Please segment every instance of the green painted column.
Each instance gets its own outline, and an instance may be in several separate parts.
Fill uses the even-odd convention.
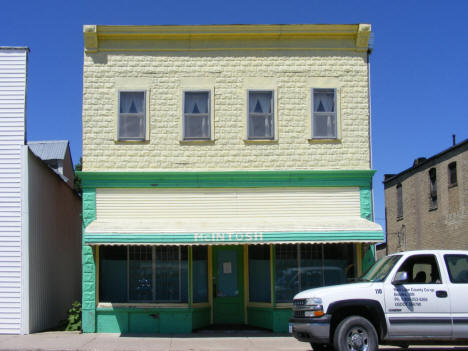
[[[82,331],[86,333],[92,333],[96,332],[96,274],[95,253],[92,246],[85,245],[83,240],[82,251]],[[95,189],[84,188],[83,191],[83,238],[85,229],[96,217],[96,194]]]
[[[361,217],[371,221],[373,220],[372,196],[372,192],[370,187],[360,187],[360,197]],[[371,246],[363,247],[364,250],[362,260],[362,269],[365,273],[371,265],[375,262],[375,252],[374,247],[372,244]]]

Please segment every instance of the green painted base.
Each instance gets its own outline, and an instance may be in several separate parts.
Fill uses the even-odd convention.
[[[139,309],[131,308],[100,308],[96,310],[95,326],[95,331],[101,333],[119,333],[124,334],[128,333],[143,334],[151,334],[155,333],[170,334],[184,334],[191,333],[193,329],[200,328],[209,325],[210,313],[209,308],[200,308],[196,309],[186,308],[143,308]],[[84,328],[83,332],[94,332],[89,328]],[[90,321],[87,321],[86,325],[91,325]]]
[[[83,310],[83,332],[87,333],[100,332],[98,333],[145,334],[189,334],[194,330],[209,326],[210,324],[210,307],[202,308],[98,308],[96,311],[92,310]],[[259,327],[271,330],[276,333],[288,333],[288,321],[292,314],[291,309],[278,309],[258,307],[248,307],[247,311],[248,315],[248,325]]]
[[[288,327],[289,323],[288,321],[292,316],[292,310],[289,308],[282,309],[278,309],[258,307],[248,307],[247,311],[248,315],[248,324],[254,326],[269,329],[276,333],[288,333]]]
[[[289,331],[289,319],[293,317],[292,309],[288,308],[284,308],[286,309],[277,309],[273,311],[273,332],[278,333],[288,333]]]

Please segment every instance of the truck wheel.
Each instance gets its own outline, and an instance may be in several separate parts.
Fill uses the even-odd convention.
[[[333,349],[333,347],[331,345],[327,344],[321,344],[311,343],[311,344],[313,351],[332,351]]]
[[[378,348],[378,340],[376,331],[373,325],[365,318],[358,316],[350,316],[339,323],[334,334],[334,346],[336,351],[376,351]]]

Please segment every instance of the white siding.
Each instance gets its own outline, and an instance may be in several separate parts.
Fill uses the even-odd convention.
[[[0,48],[0,333],[21,333],[22,293],[22,244],[21,235],[22,231],[21,200],[22,193],[21,178],[21,147],[24,143],[25,135],[25,106],[26,84],[26,67],[27,51],[23,49],[14,50]]]

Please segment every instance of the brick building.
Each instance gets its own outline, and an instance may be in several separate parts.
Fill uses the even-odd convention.
[[[468,216],[466,207],[468,203],[468,139],[429,158],[418,158],[411,167],[398,174],[386,174],[384,182],[386,211],[387,239],[387,253],[418,249],[468,249]]]
[[[286,332],[293,294],[306,288],[345,282],[359,274],[373,255],[369,245],[383,240],[382,228],[373,222],[372,193],[369,129],[369,46],[370,25],[353,25],[95,26],[84,26],[83,127],[83,331],[88,332],[188,332],[203,327],[220,324],[245,324]]]

